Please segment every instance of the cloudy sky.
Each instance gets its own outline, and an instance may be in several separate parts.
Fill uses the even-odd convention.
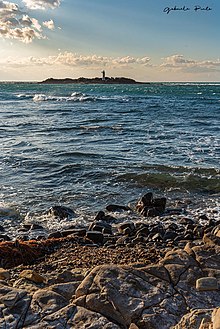
[[[105,69],[108,76],[126,76],[142,81],[220,81],[220,44],[219,40],[220,24],[220,0],[214,0],[72,0],[24,0],[4,1],[0,0],[0,80],[42,80],[48,77],[54,77],[58,78],[71,77],[76,78],[81,76],[88,77],[101,76],[101,70]]]

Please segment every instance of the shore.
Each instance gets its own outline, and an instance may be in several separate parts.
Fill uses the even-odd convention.
[[[220,225],[219,214],[216,210],[206,214],[199,212],[192,217],[184,206],[180,208],[166,208],[166,197],[155,198],[152,193],[148,193],[136,202],[135,209],[120,205],[108,205],[106,211],[100,211],[88,227],[75,227],[71,229],[52,233],[48,238],[26,241],[18,240],[0,242],[0,253],[1,267],[0,272],[1,326],[13,328],[110,328],[138,329],[153,328],[159,329],[180,328],[200,329],[211,328],[219,318],[220,299],[219,295],[220,263]],[[71,214],[71,209],[64,207],[53,207],[49,211],[61,219]],[[133,212],[135,221],[125,219],[119,224],[113,214],[118,212],[125,214]],[[138,215],[141,221],[136,221]]]

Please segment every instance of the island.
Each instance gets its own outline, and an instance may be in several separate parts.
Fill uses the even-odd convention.
[[[87,78],[82,77],[75,79],[69,78],[59,79],[49,78],[41,82],[38,83],[43,84],[149,84],[146,82],[138,82],[133,79],[124,77],[107,77],[101,78],[97,77],[93,78]]]

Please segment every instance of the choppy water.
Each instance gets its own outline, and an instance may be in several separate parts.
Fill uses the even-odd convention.
[[[164,194],[171,198],[182,195],[187,195],[203,202],[212,202],[216,205],[220,191],[219,175],[220,151],[220,83],[212,84],[180,84],[176,83],[139,85],[52,85],[0,83],[0,206],[5,209],[5,205],[9,205],[24,215],[29,211],[34,212],[47,209],[53,204],[62,204],[82,212],[92,213],[103,208],[109,203],[127,203],[137,198],[142,194],[150,190],[156,191],[158,195]]]

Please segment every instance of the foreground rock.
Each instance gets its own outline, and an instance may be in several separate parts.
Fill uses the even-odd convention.
[[[88,270],[76,272],[76,268],[71,268],[51,281],[51,270],[42,276],[46,279],[42,283],[32,282],[32,276],[27,284],[29,275],[25,275],[26,283],[18,281],[14,282],[10,279],[0,282],[0,309],[1,315],[0,324],[1,328],[84,328],[129,329],[133,328],[146,329],[195,329],[218,328],[219,324],[219,318],[220,296],[218,287],[220,270],[220,247],[216,245],[194,245],[190,243],[184,249],[175,249],[168,251],[162,259],[155,264],[147,265],[143,262],[129,265],[118,265],[114,264],[100,265]],[[202,290],[198,288],[198,281],[200,286]]]

